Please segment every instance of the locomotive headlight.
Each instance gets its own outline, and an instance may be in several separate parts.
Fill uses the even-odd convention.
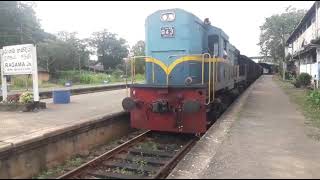
[[[175,17],[174,13],[169,13],[168,16],[168,21],[172,21],[176,18]]]
[[[169,13],[165,13],[161,14],[160,18],[162,22],[163,21],[171,21],[175,20],[175,13],[171,12],[167,12]]]
[[[166,14],[162,14],[161,17],[162,22],[163,21],[167,21],[168,17],[168,15]]]

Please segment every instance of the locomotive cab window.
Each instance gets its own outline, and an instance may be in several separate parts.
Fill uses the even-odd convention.
[[[209,53],[212,57],[219,56],[219,36],[217,35],[212,35],[208,36],[208,49]]]
[[[227,48],[228,41],[227,40],[223,40],[223,58],[226,59],[228,57]]]

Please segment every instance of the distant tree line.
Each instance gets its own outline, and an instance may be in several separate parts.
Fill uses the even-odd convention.
[[[58,71],[63,70],[78,70],[89,66],[90,55],[94,54],[98,56],[98,62],[101,62],[106,71],[112,71],[116,70],[124,71],[124,58],[127,58],[130,52],[134,55],[144,55],[144,41],[139,41],[131,48],[127,45],[127,41],[119,36],[115,33],[110,32],[106,29],[97,32],[93,32],[90,37],[83,39],[79,39],[77,36],[77,32],[71,32],[61,31],[56,34],[52,34],[44,31],[41,27],[40,21],[36,16],[34,9],[33,10],[35,4],[31,2],[9,1],[0,1],[0,49],[4,46],[29,43],[34,44],[37,46],[38,65],[47,70],[49,73],[54,74]],[[139,63],[137,69],[137,73],[144,73],[144,63]]]

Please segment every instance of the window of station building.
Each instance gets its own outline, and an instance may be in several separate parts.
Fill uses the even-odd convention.
[[[311,56],[312,60],[312,64],[313,63],[317,62],[317,57],[316,59],[317,56],[316,51],[312,51]]]

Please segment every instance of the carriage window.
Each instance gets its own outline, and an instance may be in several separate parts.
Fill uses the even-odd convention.
[[[212,57],[213,56],[219,56],[219,36],[217,35],[212,35],[208,36],[208,50]]]

